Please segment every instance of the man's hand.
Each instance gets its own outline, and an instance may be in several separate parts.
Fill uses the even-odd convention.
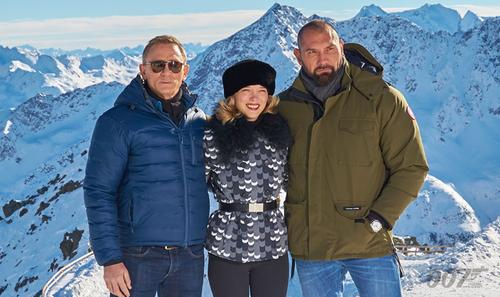
[[[109,291],[113,294],[119,297],[130,297],[130,293],[129,291],[132,287],[130,277],[127,269],[123,263],[119,263],[111,265],[104,267],[104,280]]]

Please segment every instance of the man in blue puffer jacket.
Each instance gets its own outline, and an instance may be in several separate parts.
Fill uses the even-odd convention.
[[[104,113],[97,121],[91,142],[84,185],[84,194],[89,226],[91,244],[98,263],[104,266],[104,280],[112,296],[154,297],[157,292],[159,297],[167,296],[197,297],[201,296],[203,273],[203,247],[209,207],[208,197],[204,174],[202,141],[206,115],[194,105],[195,97],[190,94],[184,82],[189,70],[184,49],[178,40],[171,36],[158,36],[151,40],[145,48],[139,75],[125,88],[116,101],[114,107]]]

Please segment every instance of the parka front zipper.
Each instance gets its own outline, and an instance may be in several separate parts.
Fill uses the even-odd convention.
[[[153,110],[155,114],[171,123],[175,127],[174,129],[177,134],[179,139],[179,143],[180,155],[182,167],[182,172],[184,189],[185,219],[185,228],[184,245],[182,246],[188,247],[189,213],[189,207],[188,194],[186,173],[185,164],[185,159],[183,147],[184,141],[183,130],[181,127],[183,126],[187,116],[187,111],[194,106],[195,100],[192,101],[190,105],[185,107],[186,108],[180,121],[178,126],[169,116],[162,113],[155,108],[151,100],[149,95],[145,89],[144,92],[148,107]],[[194,150],[194,148],[191,149]]]
[[[192,165],[196,165],[196,147],[195,138],[191,130],[190,131],[191,146],[191,150],[192,156],[191,154]]]

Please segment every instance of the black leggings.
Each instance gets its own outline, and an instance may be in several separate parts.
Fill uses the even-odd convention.
[[[246,263],[242,263],[231,261],[209,254],[208,276],[212,292],[214,297],[249,297],[249,287],[252,297],[286,297],[288,282],[288,255],[285,255],[275,260],[270,260]]]

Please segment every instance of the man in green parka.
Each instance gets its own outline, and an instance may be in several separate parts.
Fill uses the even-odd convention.
[[[333,296],[342,296],[344,275],[349,272],[361,296],[401,296],[401,290],[399,269],[392,242],[391,230],[401,214],[417,195],[424,181],[428,168],[416,120],[403,95],[383,80],[382,75],[383,68],[365,48],[356,44],[343,44],[335,30],[327,22],[316,20],[305,25],[300,31],[298,37],[298,47],[293,53],[302,67],[299,75],[291,87],[280,94],[279,112],[287,119],[294,141],[289,153],[289,178],[285,210],[289,236],[289,248],[296,263],[304,297]]]

